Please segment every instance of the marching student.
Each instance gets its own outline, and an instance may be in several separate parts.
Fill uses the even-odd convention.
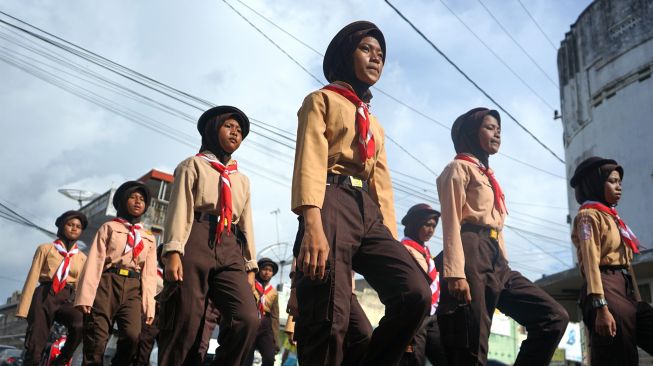
[[[441,213],[431,207],[427,204],[423,203],[412,206],[401,221],[404,226],[404,237],[401,242],[410,253],[423,271],[431,289],[431,308],[429,314],[424,320],[422,325],[409,346],[411,352],[405,352],[400,365],[416,365],[421,366],[425,364],[427,358],[434,366],[447,366],[446,359],[441,344],[439,328],[437,321],[436,310],[439,302],[440,292],[440,277],[435,262],[426,243],[432,238]]]
[[[165,283],[161,298],[161,314],[158,361],[160,366],[194,365],[199,362],[199,348],[204,331],[206,309],[210,300],[221,316],[219,342],[214,361],[218,365],[241,365],[255,340],[259,322],[252,290],[257,269],[250,199],[250,184],[248,178],[238,170],[237,162],[231,158],[249,132],[250,125],[247,116],[237,108],[230,106],[218,106],[208,110],[199,117],[197,128],[203,139],[200,153],[184,160],[177,166],[166,220],[163,253],[165,268]]]
[[[386,50],[384,35],[373,23],[358,20],[339,31],[328,46],[323,63],[324,74],[330,84],[307,95],[298,113],[298,129],[292,188],[292,210],[303,217],[304,233],[298,249],[296,283],[299,312],[296,325],[299,363],[311,365],[340,365],[344,357],[343,346],[350,321],[352,299],[351,270],[363,275],[377,292],[386,309],[385,315],[373,333],[361,365],[397,364],[430,307],[430,292],[415,262],[396,240],[397,232],[393,202],[392,186],[387,162],[383,129],[369,110],[371,95],[369,88],[379,80],[385,60]]]
[[[488,341],[492,316],[496,307],[526,328],[529,336],[522,343],[515,365],[548,365],[568,322],[568,315],[562,306],[553,300],[550,296],[519,273],[511,269],[508,263],[502,231],[507,212],[504,195],[493,172],[489,167],[489,156],[498,152],[501,141],[501,121],[499,112],[485,108],[474,108],[457,118],[453,125],[451,135],[457,155],[445,168],[437,180],[437,187],[441,205],[441,215],[443,231],[443,261],[440,303],[438,309],[438,320],[443,343],[449,364],[458,366],[483,364],[487,363]]]
[[[54,242],[42,244],[37,247],[32,263],[21,294],[21,300],[18,306],[16,317],[27,318],[28,325],[25,340],[25,350],[23,364],[27,366],[40,365],[43,352],[54,321],[65,325],[68,332],[66,342],[59,355],[52,365],[66,365],[69,361],[78,345],[82,340],[83,322],[82,315],[74,309],[73,304],[76,284],[86,260],[86,255],[79,250],[77,240],[86,228],[88,223],[86,216],[82,212],[70,210],[65,212],[56,219],[55,224],[57,228],[57,238]]]
[[[621,198],[624,170],[615,160],[596,157],[590,157],[579,164],[570,182],[575,191],[576,200],[581,205],[573,223],[572,240],[576,248],[582,276],[584,281],[580,296],[580,305],[585,323],[589,332],[590,358],[592,366],[615,365],[634,366],[639,364],[638,346],[650,354],[653,353],[653,309],[648,303],[642,302],[631,264],[634,254],[639,253],[639,241],[635,235],[619,216],[615,208]]]
[[[256,300],[260,318],[261,319],[254,345],[244,365],[253,365],[254,351],[258,350],[262,357],[262,366],[270,366],[274,365],[276,352],[278,354],[280,346],[279,304],[278,291],[269,283],[273,276],[277,274],[278,270],[278,265],[269,258],[263,257],[258,262],[258,271],[256,278],[254,293]]]
[[[151,232],[144,229],[140,220],[150,204],[151,194],[145,185],[138,181],[127,181],[117,188],[113,197],[113,205],[118,213],[116,218],[103,224],[98,230],[89,251],[88,257],[79,282],[79,289],[75,305],[84,315],[83,365],[103,365],[104,352],[115,322],[119,332],[116,352],[112,360],[112,365],[129,365],[137,352],[143,313],[146,318],[146,324],[151,325],[155,314],[155,303],[154,298],[156,290],[157,267],[155,239]]]

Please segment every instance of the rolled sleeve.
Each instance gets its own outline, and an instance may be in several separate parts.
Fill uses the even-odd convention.
[[[298,214],[302,214],[297,210],[302,206],[315,206],[321,208],[323,204],[326,187],[326,178],[328,163],[328,154],[329,148],[326,134],[326,107],[324,94],[315,92],[306,97],[298,113],[298,126],[292,188],[291,209]]]

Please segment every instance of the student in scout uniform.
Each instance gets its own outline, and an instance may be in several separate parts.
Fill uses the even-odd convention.
[[[635,235],[618,215],[615,207],[621,198],[622,189],[621,184],[624,174],[623,168],[614,160],[597,157],[590,157],[578,165],[570,183],[574,189],[577,202],[581,205],[573,225],[572,240],[576,248],[581,271],[584,281],[580,296],[580,304],[583,315],[583,320],[589,332],[590,354],[591,364],[596,366],[609,365],[635,366],[639,364],[638,346],[653,355],[653,309],[648,303],[642,302],[631,265],[634,254],[639,253],[639,241]]]
[[[292,210],[303,217],[305,229],[300,246],[296,248],[298,268],[296,283],[299,312],[296,327],[299,363],[311,365],[340,365],[344,357],[343,346],[349,328],[352,299],[351,270],[361,273],[377,292],[386,309],[385,315],[371,337],[362,365],[397,364],[430,307],[430,292],[422,274],[410,255],[396,240],[397,231],[393,202],[392,186],[386,156],[383,128],[369,110],[371,95],[369,88],[379,80],[385,60],[385,40],[381,31],[371,22],[359,21],[346,26],[336,35],[327,48],[323,65],[325,77],[331,84],[308,95],[298,113],[298,130],[292,189]]]
[[[269,282],[278,271],[278,265],[269,258],[261,258],[258,262],[258,272],[256,275],[255,287],[253,291],[256,300],[260,318],[261,319],[254,345],[244,365],[253,365],[254,351],[258,350],[262,357],[262,366],[270,366],[274,365],[275,359],[275,354],[279,352],[280,344],[279,305],[278,292]]]
[[[86,255],[80,251],[77,245],[77,240],[88,225],[86,216],[82,212],[70,210],[65,212],[55,220],[55,224],[58,229],[57,238],[54,242],[39,245],[36,251],[26,280],[22,292],[21,300],[18,306],[16,317],[27,318],[28,325],[25,340],[25,351],[23,363],[25,366],[40,365],[43,351],[46,345],[53,322],[56,321],[66,326],[68,333],[66,342],[53,365],[66,365],[76,348],[82,340],[83,323],[82,316],[73,306],[76,285],[86,259]]]
[[[528,330],[528,337],[522,343],[515,365],[548,365],[568,322],[568,316],[565,310],[547,294],[518,272],[512,270],[508,264],[502,229],[507,212],[504,195],[489,165],[489,156],[498,152],[501,140],[501,121],[499,112],[485,108],[474,108],[457,118],[453,125],[451,135],[457,155],[437,179],[437,188],[441,204],[443,235],[443,267],[441,273],[441,297],[438,309],[438,320],[447,357],[450,365],[474,365],[487,363],[488,341],[492,316],[496,308],[514,319]]]
[[[439,329],[435,313],[439,302],[440,292],[440,283],[439,274],[434,260],[426,243],[432,238],[441,213],[431,208],[428,204],[421,203],[411,207],[400,223],[405,226],[404,237],[401,242],[410,253],[423,271],[431,290],[431,308],[429,314],[424,320],[421,327],[409,346],[411,352],[405,352],[400,365],[425,365],[426,358],[435,366],[447,366],[444,350],[441,345]]]
[[[129,181],[122,184],[114,193],[113,204],[117,212],[117,218],[103,224],[99,229],[90,248],[87,260],[79,282],[79,291],[74,305],[84,313],[84,365],[103,365],[105,348],[113,327],[113,322],[117,323],[119,333],[116,352],[112,360],[112,365],[130,365],[137,350],[143,314],[146,318],[146,324],[151,324],[154,318],[157,269],[155,237],[151,233],[143,228],[140,219],[149,206],[151,195],[147,188],[142,182]]]
[[[206,308],[209,298],[221,315],[219,345],[216,351],[214,365],[241,365],[255,340],[259,322],[252,290],[257,269],[250,200],[250,184],[248,178],[238,171],[238,165],[231,157],[248,133],[250,125],[247,116],[237,108],[230,106],[218,106],[208,110],[200,116],[197,127],[202,137],[200,153],[183,161],[177,166],[166,220],[163,253],[165,268],[165,283],[161,298],[161,316],[159,340],[159,366],[195,365],[200,355],[198,351],[204,329]]]

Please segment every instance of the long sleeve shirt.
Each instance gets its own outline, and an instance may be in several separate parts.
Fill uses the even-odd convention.
[[[21,294],[21,298],[16,315],[18,317],[27,317],[37,283],[51,282],[64,258],[56,249],[52,243],[46,243],[38,246],[35,252],[33,260]],[[81,272],[84,266],[87,256],[81,251],[71,257],[70,264],[70,269],[65,283],[76,286]]]
[[[358,135],[356,127],[356,106],[344,97],[335,92],[322,89],[309,94],[298,112],[298,127],[292,189],[291,209],[298,215],[300,206],[314,206],[321,208],[324,201],[326,186],[326,178],[329,173],[355,177],[367,181],[370,195],[379,205],[384,223],[390,230],[393,236],[398,238],[391,179],[386,154],[384,132],[376,117],[370,114],[370,129],[374,137],[376,150],[374,156],[363,163],[358,146]],[[339,83],[344,86],[350,88],[346,83]]]
[[[219,190],[220,175],[210,164],[201,157],[193,156],[181,162],[175,170],[172,190],[166,218],[164,239],[163,256],[169,252],[178,252],[183,255],[185,246],[190,234],[195,211],[216,215],[220,215]],[[236,225],[246,238],[247,244],[243,249],[243,253],[246,271],[257,269],[254,235],[250,197],[250,183],[248,177],[238,171],[230,175],[232,200],[232,225]],[[217,159],[214,155],[205,150],[204,154],[213,159]],[[233,160],[227,164],[234,164]]]
[[[157,274],[156,245],[154,236],[148,231],[140,230],[144,246],[137,258],[133,258],[133,251],[124,252],[130,230],[122,223],[114,221],[110,221],[103,224],[99,229],[91,245],[86,263],[79,282],[75,305],[92,306],[94,302],[98,286],[103,272],[112,267],[124,268],[140,272],[142,293],[143,311],[147,317],[154,317]]]
[[[507,255],[504,242],[502,230],[504,224],[505,214],[500,213],[495,207],[494,192],[487,176],[478,168],[477,164],[463,160],[454,160],[447,165],[437,180],[437,188],[441,205],[441,217],[443,232],[443,278],[465,278],[465,261],[461,231],[461,226],[466,223],[490,227],[499,231],[498,242],[501,253],[507,260]]]
[[[616,266],[629,266],[633,258],[632,249],[623,243],[616,221],[611,215],[592,208],[586,208],[579,211],[575,218],[571,238],[576,250],[581,272],[587,283],[587,294],[604,295],[599,266],[605,265]]]

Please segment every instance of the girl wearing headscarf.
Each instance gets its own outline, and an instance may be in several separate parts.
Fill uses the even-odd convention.
[[[460,366],[483,364],[487,363],[488,341],[492,317],[496,308],[526,328],[529,337],[523,341],[515,365],[524,366],[548,365],[568,322],[568,316],[565,310],[546,293],[518,272],[512,270],[508,263],[502,231],[507,212],[504,195],[497,180],[489,166],[489,156],[498,152],[501,141],[501,121],[499,112],[485,108],[474,108],[457,118],[452,127],[452,138],[457,155],[445,168],[437,180],[437,187],[440,200],[443,232],[443,263],[441,275],[442,292],[437,313],[442,338],[449,364]]]
[[[117,188],[113,197],[113,205],[118,213],[116,218],[103,224],[98,230],[89,251],[88,258],[79,282],[79,292],[74,305],[84,313],[83,365],[104,365],[104,352],[115,322],[118,327],[118,338],[116,352],[112,360],[112,365],[129,365],[138,349],[143,313],[146,318],[146,324],[151,324],[155,314],[155,297],[157,276],[156,244],[153,234],[143,228],[141,217],[147,211],[151,196],[149,191],[143,183],[138,181],[127,181]]]
[[[386,313],[375,330],[359,365],[396,365],[428,310],[430,303],[430,292],[417,265],[398,242],[391,181],[387,162],[383,129],[369,109],[371,94],[369,88],[379,80],[385,60],[386,48],[384,35],[374,24],[366,21],[356,21],[339,31],[328,46],[323,63],[324,74],[330,84],[307,95],[298,113],[298,130],[292,189],[291,210],[303,216],[304,230],[302,239],[298,240],[296,285],[299,310],[296,326],[299,363],[311,365],[340,365],[343,360],[343,344],[349,326],[352,297],[352,269],[363,275],[385,305]]]
[[[634,254],[639,253],[639,240],[617,213],[616,207],[621,197],[624,169],[613,160],[596,157],[590,157],[578,165],[570,183],[574,189],[577,202],[581,205],[573,223],[572,240],[577,250],[577,255],[584,282],[580,295],[580,304],[583,315],[583,320],[589,332],[590,356],[592,366],[615,365],[634,366],[639,364],[638,346],[650,354],[653,353],[653,309],[648,303],[642,302],[631,265]]]
[[[79,250],[77,241],[88,224],[86,216],[82,212],[70,210],[65,212],[55,220],[55,224],[57,228],[57,238],[54,242],[42,244],[37,247],[22,293],[16,316],[22,318],[27,318],[28,325],[25,340],[25,351],[23,364],[27,366],[40,365],[43,352],[49,337],[51,327],[55,321],[66,326],[68,333],[66,342],[59,355],[52,365],[66,365],[82,339],[83,322],[81,314],[73,308],[73,304],[77,282],[86,260],[86,255]]]
[[[400,366],[424,366],[427,358],[434,366],[447,366],[446,360],[440,340],[439,328],[437,323],[436,310],[439,302],[440,288],[439,273],[434,260],[426,243],[432,238],[441,213],[431,208],[428,204],[422,203],[411,207],[400,223],[405,226],[404,237],[401,242],[409,252],[422,270],[425,278],[431,289],[431,306],[429,314],[424,320],[420,328],[403,357]]]
[[[250,184],[248,178],[238,170],[237,162],[231,158],[249,132],[249,119],[240,109],[230,106],[218,106],[205,111],[198,121],[198,130],[202,136],[202,145],[198,154],[183,161],[177,166],[165,225],[163,252],[165,285],[160,297],[161,311],[158,364],[163,366],[198,365],[204,356],[199,350],[204,331],[206,310],[210,300],[221,316],[219,342],[213,365],[241,365],[254,342],[259,321],[252,291],[257,268],[250,201]]]

